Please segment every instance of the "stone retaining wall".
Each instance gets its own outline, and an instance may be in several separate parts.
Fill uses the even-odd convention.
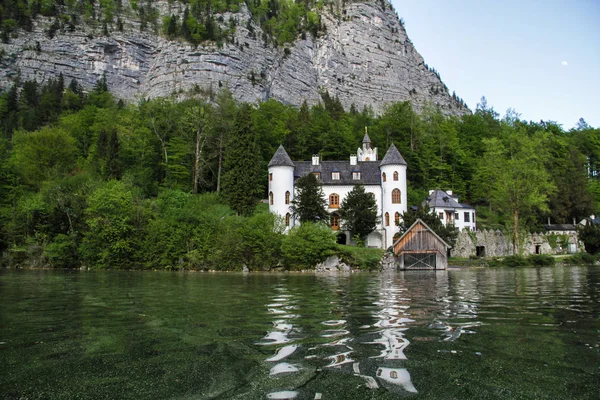
[[[482,230],[475,232],[463,231],[459,233],[456,244],[451,251],[451,256],[466,258],[481,255],[478,251],[478,246],[485,257],[499,257],[513,255],[513,249],[511,235],[497,230]],[[578,239],[577,233],[572,232],[563,234],[545,233],[540,234],[536,233],[532,233],[521,236],[521,255],[540,254],[563,254],[579,252],[584,250],[584,246]]]

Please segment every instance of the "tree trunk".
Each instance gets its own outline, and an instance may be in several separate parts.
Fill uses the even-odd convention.
[[[198,127],[196,132],[195,149],[194,157],[193,176],[193,193],[196,194],[198,193],[198,189],[200,176],[200,170],[201,148],[200,142],[201,140],[201,129],[202,128]]]
[[[218,195],[220,192],[221,181],[222,163],[223,145],[223,141],[222,132],[221,134],[219,144],[218,164],[217,179],[217,184],[216,191]]]
[[[513,211],[513,254],[517,256],[520,247],[519,242],[518,227],[519,219],[519,215],[518,211]]]

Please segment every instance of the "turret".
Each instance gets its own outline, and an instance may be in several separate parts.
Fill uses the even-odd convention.
[[[281,144],[268,164],[269,184],[269,208],[270,212],[279,215],[284,219],[286,226],[291,228],[294,225],[291,210],[291,203],[294,197],[294,173],[295,165]]]
[[[368,134],[367,127],[365,127],[365,133],[362,144],[362,149],[360,148],[357,149],[357,153],[358,161],[364,162],[367,161],[377,161],[377,148],[371,148],[371,142],[370,138]]]
[[[385,246],[388,247],[393,244],[393,235],[399,231],[396,225],[396,215],[400,216],[407,211],[407,185],[406,172],[407,166],[406,162],[394,144],[392,144],[380,164],[381,181],[382,189],[382,220],[383,226],[386,231],[386,242]]]

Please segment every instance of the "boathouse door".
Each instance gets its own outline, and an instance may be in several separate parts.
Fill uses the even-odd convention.
[[[436,269],[436,253],[404,253],[404,268],[407,269]]]

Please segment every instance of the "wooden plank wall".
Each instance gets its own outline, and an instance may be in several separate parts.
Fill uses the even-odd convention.
[[[445,254],[446,250],[444,243],[440,241],[437,237],[422,224],[419,222],[394,246],[394,253],[397,255],[404,251],[429,250],[434,250],[440,252],[441,254]]]

